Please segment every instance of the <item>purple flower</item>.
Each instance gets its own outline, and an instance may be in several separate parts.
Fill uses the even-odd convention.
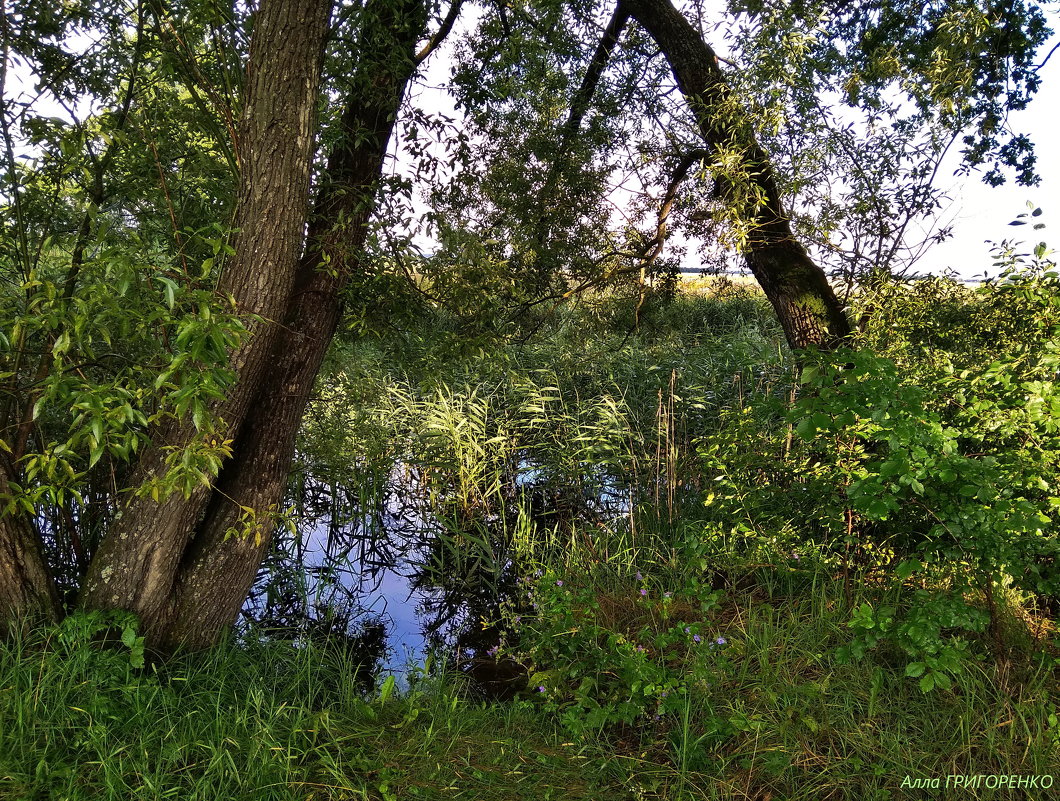
[[[646,651],[646,650],[643,646],[638,644],[635,650],[640,653],[642,653]]]
[[[693,641],[697,643],[701,642],[701,636],[697,634],[693,636]]]
[[[643,578],[642,574],[638,571],[635,577],[637,581],[641,581],[644,579]]]
[[[563,586],[563,581],[561,580],[557,580],[556,582],[556,586]]]
[[[539,693],[543,693],[546,692],[546,688],[542,685],[539,685],[537,689]]]
[[[640,591],[640,595],[643,596],[647,596],[648,594],[648,590],[643,588]]]
[[[686,627],[688,626],[684,627],[684,633],[688,634],[689,632],[690,634],[690,627]]]
[[[727,643],[727,640],[723,637],[719,637],[714,641],[718,645],[723,645]]]
[[[521,616],[516,616],[514,617],[513,622],[514,625],[518,625],[521,621]],[[535,606],[536,608],[536,603]]]
[[[499,645],[495,645],[488,650],[487,653],[489,656],[494,657],[496,656],[499,650]]]

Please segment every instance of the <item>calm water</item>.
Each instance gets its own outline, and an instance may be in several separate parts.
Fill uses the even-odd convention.
[[[411,664],[423,665],[431,645],[447,658],[484,651],[490,644],[481,638],[480,618],[489,617],[500,596],[514,590],[518,572],[509,544],[518,515],[531,515],[538,530],[551,528],[559,518],[558,503],[569,521],[572,508],[597,520],[626,516],[629,508],[628,492],[616,479],[592,470],[589,483],[597,489],[578,493],[549,481],[540,468],[523,461],[511,481],[512,501],[503,520],[496,512],[463,523],[478,541],[488,543],[488,560],[468,556],[452,543],[462,534],[443,524],[434,513],[439,496],[430,501],[413,472],[396,464],[383,487],[369,500],[319,482],[308,482],[298,507],[299,529],[295,536],[283,531],[277,535],[281,553],[275,555],[245,609],[245,615],[275,627],[287,626],[303,632],[314,626],[336,632],[356,631],[365,621],[380,620],[386,627],[387,652],[380,668],[402,678]]]

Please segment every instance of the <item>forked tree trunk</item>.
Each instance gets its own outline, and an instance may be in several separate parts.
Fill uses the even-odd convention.
[[[234,352],[229,363],[238,379],[223,403],[216,409],[227,425],[227,435],[235,440],[265,373],[296,274],[306,218],[323,44],[332,0],[263,0],[254,20],[243,108],[237,143],[241,170],[236,219],[235,254],[225,268],[218,290],[233,295],[240,313],[261,315],[265,321],[251,325],[251,335]],[[162,631],[173,612],[172,591],[181,558],[210,498],[210,489],[202,486],[186,498],[177,491],[158,503],[149,496],[129,498],[92,560],[81,595],[82,606],[99,609],[117,608],[137,613],[149,635]],[[195,433],[189,421],[161,427],[133,473],[134,487],[164,472],[164,445],[184,446]]]
[[[743,253],[746,263],[775,309],[790,346],[795,349],[813,346],[832,349],[851,334],[850,324],[822,269],[813,261],[793,233],[783,206],[771,161],[757,141],[748,120],[725,81],[715,53],[683,15],[667,0],[621,0],[622,7],[647,31],[665,55],[680,88],[694,112],[703,139],[711,149],[733,148],[742,154],[742,173],[758,192],[752,193],[736,189],[728,198],[745,206],[737,211],[752,224]],[[762,199],[761,205],[739,199],[757,193]]]
[[[281,335],[276,339],[269,359],[270,377],[260,385],[235,446],[238,457],[224,466],[201,525],[183,560],[175,590],[172,623],[159,644],[164,648],[209,646],[232,625],[253,584],[276,524],[273,514],[281,511],[297,435],[319,369],[337,326],[342,308],[342,293],[350,275],[360,268],[363,247],[385,156],[406,86],[415,68],[415,45],[425,28],[427,13],[422,0],[371,0],[362,13],[367,17],[358,52],[358,63],[341,122],[341,140],[330,155],[310,225],[307,250],[302,259]]]

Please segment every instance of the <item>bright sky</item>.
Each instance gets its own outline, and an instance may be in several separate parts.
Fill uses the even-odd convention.
[[[992,188],[982,183],[979,175],[961,176],[952,175],[959,162],[959,149],[955,148],[947,167],[940,171],[944,187],[954,201],[952,207],[944,212],[942,220],[953,221],[953,238],[930,249],[916,266],[918,272],[938,273],[951,268],[964,278],[980,277],[985,273],[996,275],[986,240],[1000,242],[1006,239],[1026,243],[1031,247],[1042,240],[1060,252],[1060,151],[1056,146],[1056,131],[1060,123],[1060,49],[1041,70],[1042,86],[1026,111],[1010,113],[1009,126],[1014,132],[1027,134],[1035,144],[1040,185],[1032,188],[1018,186],[1011,180],[1001,187]],[[1037,220],[1047,224],[1045,230],[1033,231],[1030,225],[1014,227],[1009,225],[1018,215],[1029,211],[1025,204],[1029,201],[1042,209],[1044,214]],[[1041,50],[1039,63],[1060,40],[1060,34],[1055,34]],[[1048,14],[1054,31],[1060,29],[1060,15],[1054,11]]]

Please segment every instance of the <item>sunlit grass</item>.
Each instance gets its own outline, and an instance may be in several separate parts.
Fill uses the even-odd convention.
[[[675,714],[576,736],[565,731],[554,711],[531,691],[506,704],[480,701],[462,678],[448,674],[414,675],[410,689],[360,692],[352,680],[354,670],[325,649],[231,643],[215,651],[140,670],[130,667],[127,650],[59,639],[58,631],[41,632],[0,647],[0,798],[7,799],[597,799],[845,799],[900,798],[903,777],[942,777],[953,774],[1059,774],[1056,663],[1049,659],[1016,664],[985,657],[971,660],[949,691],[924,694],[885,651],[847,665],[835,659],[850,614],[840,584],[818,567],[779,568],[772,582],[740,580],[703,619],[725,642],[721,661],[706,648],[691,649],[683,667],[690,688]],[[634,625],[635,606],[614,600],[602,612],[610,626]],[[599,590],[618,594],[621,581],[613,575]],[[680,578],[659,572],[651,577],[661,587]],[[860,588],[853,601],[874,597],[872,590]],[[1024,797],[997,791],[980,797]]]

